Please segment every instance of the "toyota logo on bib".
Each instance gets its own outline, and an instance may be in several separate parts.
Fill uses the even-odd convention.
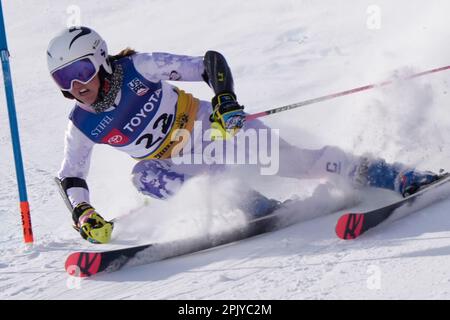
[[[114,129],[106,135],[102,140],[102,143],[109,144],[109,145],[118,146],[125,145],[129,142],[129,138],[117,129]]]

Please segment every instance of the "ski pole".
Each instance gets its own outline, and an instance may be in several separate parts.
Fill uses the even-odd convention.
[[[24,238],[25,243],[29,244],[33,244],[33,236],[28,199],[27,198],[26,186],[20,143],[16,112],[11,74],[9,63],[9,52],[7,46],[6,34],[3,16],[2,6],[0,1],[0,50],[5,90],[10,126],[11,134],[14,156],[18,186],[19,190],[20,206]]]
[[[301,102],[280,107],[272,109],[257,113],[251,114],[246,116],[246,120],[250,121],[255,119],[273,114],[282,112],[308,105],[313,104],[332,99],[372,89],[374,88],[386,86],[400,80],[409,80],[426,75],[443,71],[450,69],[450,66],[446,66],[444,67],[438,68],[418,73],[404,77],[405,78],[384,81],[376,84],[372,84],[336,93],[312,99],[306,100]]]

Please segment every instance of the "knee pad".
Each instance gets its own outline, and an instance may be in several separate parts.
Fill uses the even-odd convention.
[[[132,175],[132,182],[139,192],[157,199],[166,199],[175,194],[179,190],[185,179],[185,176],[172,170],[171,165],[165,161],[157,160],[142,160],[133,168]]]

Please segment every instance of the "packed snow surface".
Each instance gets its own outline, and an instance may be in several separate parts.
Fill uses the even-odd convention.
[[[65,257],[73,251],[100,249],[82,240],[71,227],[71,217],[53,182],[63,156],[63,138],[72,102],[63,98],[47,73],[46,50],[49,40],[69,23],[75,23],[79,12],[81,23],[94,28],[107,40],[111,54],[129,46],[141,52],[167,52],[199,56],[213,48],[227,57],[235,78],[236,93],[248,112],[256,112],[397,77],[448,65],[450,54],[449,2],[444,0],[422,1],[311,0],[193,1],[170,0],[49,1],[16,0],[3,1],[19,125],[35,241],[33,249],[23,245],[16,182],[4,92],[0,92],[0,299],[425,299],[450,299],[450,201],[443,201],[372,231],[355,241],[348,242],[337,239],[333,228],[344,207],[356,210],[372,208],[398,198],[389,191],[373,190],[354,191],[345,185],[330,181],[284,179],[268,177],[254,184],[269,196],[283,200],[294,196],[301,199],[292,210],[302,221],[285,229],[208,251],[127,269],[81,281],[68,277],[64,270]],[[264,122],[279,130],[283,138],[300,147],[313,148],[334,145],[357,154],[369,152],[393,162],[398,161],[429,170],[450,169],[450,116],[447,71],[340,98],[267,117]],[[115,248],[200,234],[231,224],[242,223],[240,215],[229,208],[232,200],[220,197],[220,190],[240,182],[199,177],[189,181],[180,193],[168,202],[159,202],[137,194],[130,180],[134,160],[105,146],[97,146],[94,151],[89,179],[92,203],[107,220],[119,217],[112,243],[101,248]],[[181,87],[202,99],[211,99],[212,91],[203,83],[179,83]]]

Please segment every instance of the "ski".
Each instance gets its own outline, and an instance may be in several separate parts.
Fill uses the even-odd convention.
[[[274,213],[249,221],[245,226],[220,233],[221,234],[213,235],[200,236],[187,239],[177,240],[168,242],[154,243],[114,250],[93,252],[76,252],[69,255],[65,263],[65,269],[69,275],[77,277],[89,277],[102,272],[112,272],[120,269],[126,265],[131,266],[141,265],[176,257],[197,252],[238,241],[276,230],[286,226],[280,218],[280,214]]]
[[[343,215],[338,219],[335,230],[338,237],[345,240],[355,239],[385,221],[394,214],[401,216],[407,215],[446,198],[450,197],[450,176],[447,174],[440,179],[422,188],[417,192],[396,202],[390,204],[376,209],[358,213],[347,213]]]

